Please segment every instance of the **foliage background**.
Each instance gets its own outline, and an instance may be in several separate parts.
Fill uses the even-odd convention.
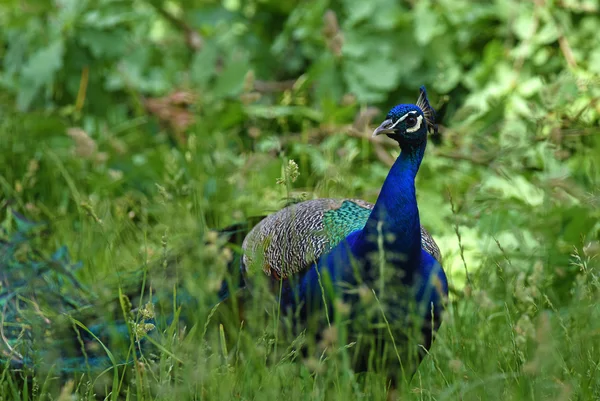
[[[198,238],[198,248],[182,258],[180,275],[199,274],[201,279],[186,282],[202,299],[222,276],[201,240],[207,228],[217,228],[281,208],[288,198],[351,196],[373,201],[398,150],[387,141],[370,139],[370,131],[393,104],[414,101],[420,85],[425,84],[440,115],[440,137],[431,140],[417,182],[421,219],[441,247],[454,290],[450,311],[435,346],[411,383],[400,390],[405,399],[594,399],[600,397],[600,325],[598,254],[600,250],[600,80],[599,1],[591,0],[402,1],[386,0],[247,1],[73,0],[4,1],[0,6],[0,201],[35,220],[49,222],[53,233],[44,246],[49,250],[67,243],[73,259],[84,262],[78,277],[98,293],[109,293],[116,272],[129,272],[189,239]],[[284,392],[291,399],[385,398],[382,381],[361,388],[355,379],[335,369],[337,361],[283,360],[264,365],[257,337],[239,346],[246,362],[219,360],[201,373],[187,365],[169,364],[178,374],[152,376],[105,391],[167,400],[174,389],[185,399],[263,398]],[[278,185],[290,158],[298,163],[300,175],[296,182]],[[0,378],[4,399],[14,399],[19,391],[6,371]],[[90,396],[89,387],[54,386],[45,390]],[[267,346],[263,351],[277,361],[281,356]],[[197,321],[203,326],[209,310],[202,310]]]

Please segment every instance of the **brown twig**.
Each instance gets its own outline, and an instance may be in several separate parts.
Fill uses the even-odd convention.
[[[384,149],[382,145],[378,143],[374,143],[374,149],[377,156],[381,161],[390,167],[394,164],[395,159]]]
[[[559,46],[568,65],[572,68],[576,68],[577,64],[573,53],[568,41],[566,37],[561,32],[561,36],[558,38]]]
[[[78,112],[83,108],[85,101],[89,78],[89,67],[87,65],[83,67],[81,75],[80,84],[77,95],[75,107]]]
[[[352,126],[347,129],[348,136],[350,136],[368,140],[373,143],[375,153],[381,162],[391,167],[395,160],[385,149],[384,146],[391,147],[397,143],[391,139],[387,137],[380,136],[374,137],[368,133],[371,131],[366,131],[365,129],[359,130],[354,127],[356,126]]]

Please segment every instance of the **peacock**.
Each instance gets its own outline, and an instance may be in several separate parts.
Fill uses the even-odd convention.
[[[382,123],[374,131],[373,136],[385,135],[399,143],[401,152],[388,174],[375,205],[359,199],[314,199],[291,205],[265,218],[252,228],[243,241],[240,268],[245,287],[251,288],[257,277],[266,276],[283,312],[298,315],[301,330],[307,327],[322,328],[338,309],[350,311],[344,323],[352,322],[352,328],[348,327],[349,341],[358,341],[353,364],[357,372],[373,368],[384,369],[394,384],[400,376],[414,371],[424,353],[432,344],[433,335],[441,323],[441,315],[448,292],[447,278],[441,265],[441,252],[431,236],[421,225],[416,197],[415,178],[424,155],[428,132],[437,133],[434,110],[430,105],[425,88],[421,86],[417,104],[400,104],[391,109]],[[408,352],[398,352],[398,348],[410,338],[417,340]]]
[[[254,291],[254,281],[266,279],[284,315],[294,316],[298,330],[311,329],[319,336],[322,329],[334,323],[347,328],[349,341],[354,342],[353,366],[358,372],[373,369],[384,370],[392,381],[414,370],[423,354],[422,350],[431,347],[434,332],[439,328],[445,299],[448,291],[447,280],[441,265],[440,250],[431,236],[420,224],[415,187],[415,178],[425,151],[428,132],[436,133],[435,115],[423,86],[416,104],[400,104],[391,109],[386,118],[372,135],[386,135],[398,142],[402,151],[392,167],[374,204],[358,199],[314,199],[291,205],[250,225],[240,224],[220,231],[231,244],[241,244],[242,252],[231,265],[232,280],[224,281],[218,294],[219,301],[224,302],[239,290]],[[37,367],[40,360],[58,363],[61,371],[88,371],[94,367],[104,368],[132,361],[132,355],[109,355],[99,344],[109,344],[108,339],[120,338],[125,346],[115,348],[127,350],[131,341],[139,348],[145,333],[154,324],[154,316],[142,314],[130,318],[135,324],[119,322],[114,316],[94,316],[94,297],[74,276],[80,265],[69,260],[66,248],[61,248],[49,257],[38,254],[32,241],[38,225],[13,212],[17,230],[0,232],[0,361],[3,365],[20,369]]]

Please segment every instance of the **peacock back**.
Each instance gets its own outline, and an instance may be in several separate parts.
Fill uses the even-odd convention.
[[[243,273],[250,276],[256,273],[254,266],[261,266],[264,273],[276,279],[284,279],[305,270],[318,260],[321,255],[327,253],[351,233],[364,227],[374,206],[370,203],[359,199],[344,199],[320,198],[294,204],[266,217],[255,226],[244,239],[242,246],[244,253],[242,264]],[[425,228],[421,225],[421,236],[422,248],[441,263],[441,254],[438,246]]]

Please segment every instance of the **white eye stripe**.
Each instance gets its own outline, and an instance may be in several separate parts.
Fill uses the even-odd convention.
[[[400,118],[393,124],[389,127],[389,129],[393,129],[397,124],[405,120],[409,116],[417,114],[417,111],[410,111],[404,115]]]
[[[408,117],[408,116],[418,114],[416,113],[418,112],[413,110],[408,112],[399,119],[398,122],[403,121]]]
[[[423,118],[422,115],[418,115],[420,116],[417,116],[417,121],[414,127],[408,128],[407,127],[406,132],[411,133],[415,132],[420,129],[422,122]]]

